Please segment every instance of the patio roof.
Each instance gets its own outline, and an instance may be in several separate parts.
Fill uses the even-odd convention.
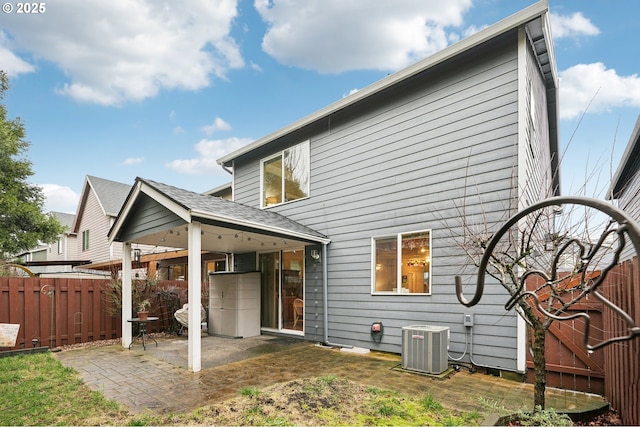
[[[202,223],[202,250],[230,253],[241,253],[270,249],[277,250],[312,243],[328,244],[330,240],[324,235],[271,210],[264,210],[216,197],[193,192],[143,178],[137,179],[108,235],[110,241],[128,242],[152,245],[160,247],[188,248],[188,241],[185,225],[195,221]]]

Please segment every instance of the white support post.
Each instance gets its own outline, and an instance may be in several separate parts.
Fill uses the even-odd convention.
[[[121,311],[122,323],[122,337],[121,341],[123,347],[128,348],[132,341],[132,323],[127,321],[131,318],[132,308],[132,281],[131,258],[131,242],[122,242],[122,249],[123,256],[122,261],[122,292],[121,303],[122,307]]]
[[[201,370],[201,287],[202,280],[201,241],[201,224],[198,222],[193,222],[188,225],[188,301],[189,305],[188,316],[188,369],[195,373]]]

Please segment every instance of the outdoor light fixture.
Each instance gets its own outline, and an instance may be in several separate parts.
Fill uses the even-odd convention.
[[[320,261],[320,252],[316,249],[312,249],[310,253],[311,258],[312,258],[316,261]]]
[[[133,252],[133,261],[136,262],[140,262],[141,254],[141,250],[139,249],[134,249]]]

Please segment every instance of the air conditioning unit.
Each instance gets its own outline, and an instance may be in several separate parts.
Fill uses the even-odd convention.
[[[448,367],[448,357],[447,353],[449,337],[449,327],[425,325],[410,325],[402,328],[402,368],[409,370],[431,374],[439,374],[445,371]]]

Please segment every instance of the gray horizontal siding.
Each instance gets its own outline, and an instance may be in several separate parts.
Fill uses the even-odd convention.
[[[636,171],[632,178],[626,183],[622,193],[618,202],[618,206],[637,223],[640,224],[640,159],[636,159],[632,161]],[[626,260],[638,255],[629,239],[628,238],[621,256],[621,260]]]
[[[517,53],[515,38],[508,45],[497,47],[480,58],[469,58],[460,68],[439,70],[412,82],[411,86],[400,88],[354,110],[338,112],[315,134],[299,132],[297,142],[311,140],[311,185],[309,198],[271,208],[330,237],[328,260],[328,289],[329,341],[400,353],[402,327],[413,324],[445,325],[451,328],[452,349],[463,350],[466,330],[462,323],[463,313],[475,313],[474,355],[480,362],[515,370],[516,314],[505,312],[506,292],[498,285],[489,282],[481,305],[468,310],[458,303],[454,289],[454,275],[463,273],[465,282],[472,283],[474,270],[461,251],[456,236],[462,235],[462,205],[469,219],[480,224],[486,219],[493,231],[514,212],[517,193],[514,188],[517,169],[518,108]],[[433,235],[432,295],[371,295],[371,237],[431,228]],[[257,159],[234,167],[235,201],[259,207],[259,163]],[[378,345],[370,339],[370,324],[381,320],[385,326],[382,342]]]

